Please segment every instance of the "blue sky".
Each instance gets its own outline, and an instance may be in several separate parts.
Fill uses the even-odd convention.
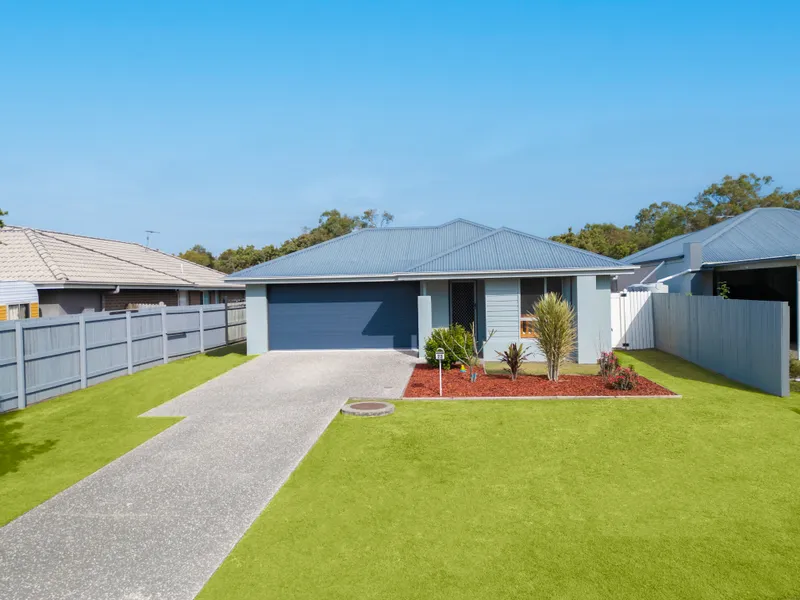
[[[458,216],[497,226],[504,225],[547,236],[597,220],[628,224],[642,205],[666,200],[683,203],[721,176],[746,171],[772,175],[785,187],[800,187],[800,46],[795,42],[800,5],[788,2],[370,2],[0,2],[0,207],[10,212],[7,223],[144,242],[144,229],[159,230],[155,245],[173,253],[200,242],[216,252],[241,244],[281,243],[330,207],[356,213],[370,206],[394,212],[397,225],[437,224]]]

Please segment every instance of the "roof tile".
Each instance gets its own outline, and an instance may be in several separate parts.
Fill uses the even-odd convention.
[[[134,243],[10,226],[0,229],[0,277],[4,279],[30,281],[38,284],[51,283],[79,283],[147,285],[186,287],[210,287],[225,286],[225,274],[150,248]]]

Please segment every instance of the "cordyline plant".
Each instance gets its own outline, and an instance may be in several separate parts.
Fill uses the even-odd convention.
[[[547,293],[537,302],[531,315],[533,319],[533,330],[536,337],[536,343],[544,355],[547,363],[548,380],[558,381],[559,377],[561,364],[567,360],[574,351],[576,346],[576,331],[574,325],[575,316],[572,307],[556,293]]]
[[[479,357],[486,345],[495,333],[495,329],[488,332],[487,339],[480,344],[477,341],[474,321],[470,327],[469,332],[464,332],[464,335],[453,335],[450,340],[442,340],[445,345],[445,349],[453,354],[459,362],[467,367],[469,372],[470,382],[474,382],[477,378],[478,373],[478,369],[482,367],[485,375],[486,371],[484,361]]]
[[[531,353],[530,349],[522,344],[515,343],[511,343],[504,352],[497,352],[500,361],[506,365],[510,373],[512,382],[516,380],[520,369],[522,365]]]

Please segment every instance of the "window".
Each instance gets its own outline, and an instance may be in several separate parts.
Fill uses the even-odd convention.
[[[535,305],[544,294],[552,292],[557,293],[569,302],[572,302],[572,278],[568,277],[541,277],[520,279],[520,338],[532,338],[536,337],[533,329],[534,319],[531,315]]]
[[[7,314],[7,320],[19,320],[28,318],[28,313],[29,305],[25,304],[17,304],[13,305],[8,305]]]
[[[530,279],[521,279],[520,284],[521,304],[520,302],[521,316],[524,317],[529,313],[533,311],[533,307],[545,292],[545,278],[532,278]]]

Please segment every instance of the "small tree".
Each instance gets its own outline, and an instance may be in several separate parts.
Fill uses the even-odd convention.
[[[561,364],[566,361],[576,348],[576,331],[574,325],[575,316],[572,307],[557,294],[552,292],[544,295],[534,306],[533,319],[533,329],[537,344],[547,360],[548,380],[558,381],[559,377]]]
[[[488,334],[486,339],[480,345],[477,341],[474,321],[470,327],[470,332],[464,332],[464,335],[454,335],[449,340],[443,338],[444,348],[455,356],[469,370],[470,382],[474,382],[477,378],[477,372],[478,368],[482,367],[485,375],[486,372],[485,365],[480,356],[486,345],[496,332],[492,329]]]

